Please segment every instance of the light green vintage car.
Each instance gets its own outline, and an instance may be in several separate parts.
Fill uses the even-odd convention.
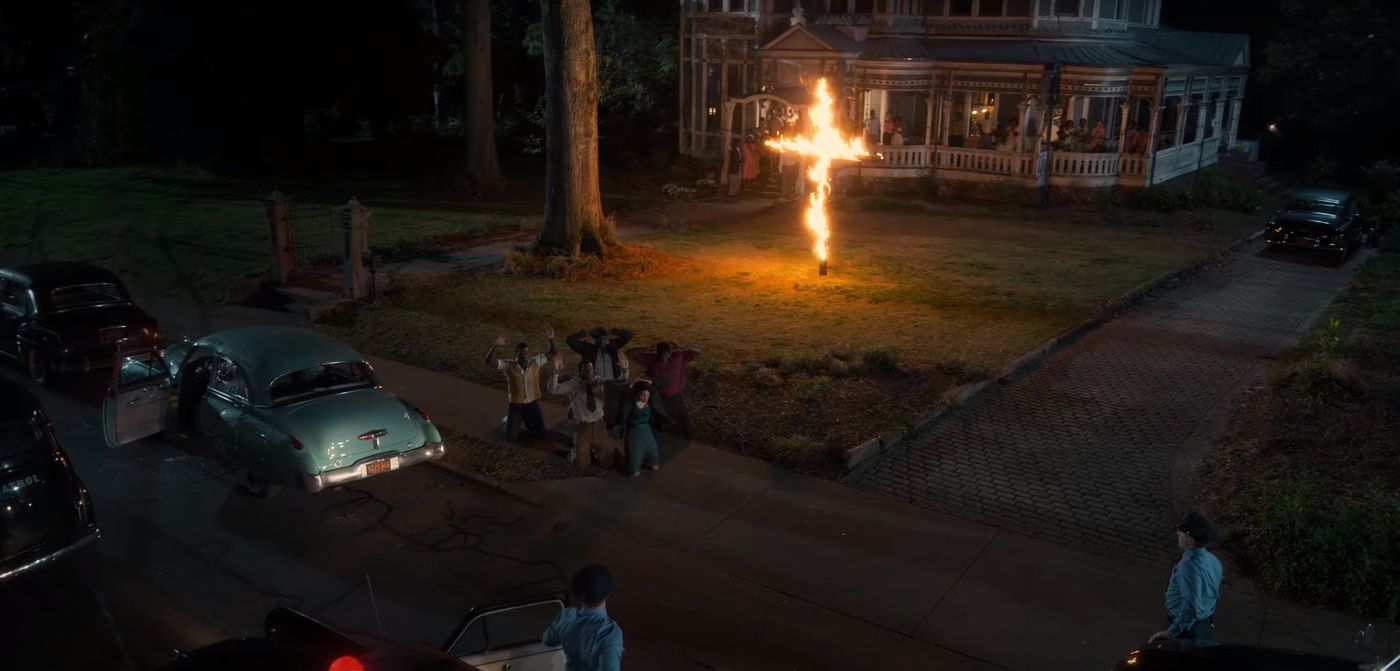
[[[312,330],[294,327],[258,326],[225,331],[158,350],[149,347],[119,348],[111,386],[103,403],[104,433],[109,446],[123,445],[174,427],[216,452],[242,473],[244,488],[255,496],[266,496],[270,486],[299,487],[312,493],[444,456],[445,447],[439,432],[424,412],[381,387],[370,364],[350,346]]]

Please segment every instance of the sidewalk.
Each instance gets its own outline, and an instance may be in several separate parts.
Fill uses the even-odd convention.
[[[1154,568],[1134,566],[856,490],[835,483],[783,472],[764,462],[695,442],[682,443],[663,439],[663,469],[632,481],[615,475],[546,481],[490,484],[574,522],[703,563],[711,569],[760,584],[812,604],[1011,669],[1103,669],[1161,627],[1162,594],[1170,563]],[[1351,641],[1364,620],[1264,599],[1248,581],[1227,576],[1217,627],[1218,639],[1359,657]],[[441,425],[479,438],[498,439],[503,397],[499,390],[382,359],[370,359],[387,387],[419,403]],[[1400,645],[1396,632],[1378,634],[1377,646]],[[562,421],[564,408],[546,402],[546,417]]]

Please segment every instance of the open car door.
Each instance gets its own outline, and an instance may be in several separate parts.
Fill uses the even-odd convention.
[[[123,445],[159,433],[167,428],[170,405],[171,376],[158,351],[151,347],[128,348],[119,347],[115,354],[112,383],[103,401],[103,427],[105,439],[110,448]]]
[[[565,607],[564,595],[557,594],[471,609],[453,631],[443,649],[457,659],[482,671],[564,671],[565,658],[561,648],[546,646],[542,643],[543,633]]]

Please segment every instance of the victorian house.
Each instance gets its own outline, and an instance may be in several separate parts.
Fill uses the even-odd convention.
[[[872,158],[841,170],[867,179],[933,178],[967,185],[1010,184],[1054,193],[1059,188],[1139,187],[1160,183],[1216,163],[1219,155],[1234,146],[1249,64],[1247,35],[1176,31],[1159,25],[1161,0],[681,0],[679,149],[689,155],[720,158],[730,137],[770,128],[774,117],[805,108],[813,80],[827,77],[850,133],[863,133],[872,112],[881,128]],[[886,116],[899,118],[903,143],[884,137]]]

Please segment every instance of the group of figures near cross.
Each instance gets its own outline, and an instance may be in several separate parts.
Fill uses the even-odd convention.
[[[650,348],[623,349],[634,337],[627,329],[596,327],[586,332],[581,330],[565,338],[569,348],[581,356],[575,376],[561,383],[559,377],[566,364],[564,355],[557,350],[554,329],[546,325],[543,332],[548,342],[548,351],[532,356],[528,342],[517,343],[513,358],[495,358],[496,350],[508,342],[502,334],[485,354],[485,362],[503,373],[507,381],[508,405],[504,425],[505,440],[514,441],[522,425],[533,437],[545,438],[547,429],[540,405],[543,366],[553,366],[545,391],[566,398],[574,428],[570,457],[580,470],[594,464],[608,469],[625,462],[625,472],[633,478],[643,469],[658,470],[661,464],[654,429],[672,429],[686,436],[693,435],[693,425],[684,395],[687,368],[700,356],[699,348],[683,347],[671,341],[660,341]],[[643,377],[632,380],[632,362],[643,367]]]

